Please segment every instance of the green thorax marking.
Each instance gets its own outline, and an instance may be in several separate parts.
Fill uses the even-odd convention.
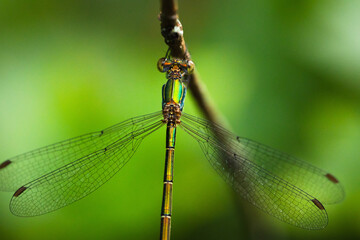
[[[180,79],[169,79],[166,84],[163,85],[162,92],[162,101],[163,109],[166,104],[170,103],[174,103],[179,105],[181,110],[183,109],[186,92],[186,88],[185,86]]]

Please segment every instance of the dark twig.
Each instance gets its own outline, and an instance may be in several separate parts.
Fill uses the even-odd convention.
[[[183,28],[178,16],[178,7],[177,0],[161,0],[161,12],[159,16],[161,23],[161,34],[163,35],[165,42],[169,47],[172,57],[191,60],[191,56],[186,46],[183,34]],[[216,108],[209,95],[204,83],[200,80],[197,72],[196,71],[189,76],[189,89],[195,99],[198,106],[207,119],[214,123],[225,124],[224,118]],[[246,239],[260,239],[265,236],[272,237],[273,233],[267,229],[265,224],[263,222],[251,208],[246,208],[242,201],[234,194],[234,201],[236,204],[238,212],[244,218],[244,232]]]
[[[163,36],[166,44],[169,46],[171,54],[174,58],[186,59],[191,60],[191,56],[186,46],[185,41],[183,34],[183,28],[181,23],[178,17],[178,7],[177,0],[161,0],[161,11],[160,15],[161,27],[161,33]],[[206,117],[208,119],[213,122],[218,123],[224,124],[223,119],[220,114],[217,110],[214,104],[210,99],[209,94],[206,89],[204,84],[201,81],[197,72],[196,71],[189,76],[189,84],[188,88],[194,97],[197,103],[199,108]]]

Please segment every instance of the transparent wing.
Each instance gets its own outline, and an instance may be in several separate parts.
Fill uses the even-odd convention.
[[[197,140],[206,156],[217,172],[244,198],[257,207],[281,220],[299,227],[310,229],[317,229],[324,228],[327,224],[328,220],[326,211],[320,201],[335,202],[339,201],[343,198],[344,194],[343,190],[335,177],[309,164],[277,151],[271,148],[247,139],[241,138],[236,136],[219,126],[203,119],[197,118],[187,114],[183,114],[180,126]]]
[[[228,131],[220,126],[203,119],[192,116],[187,114],[183,114],[183,118],[184,122],[198,129],[202,129],[203,132],[209,134],[215,132],[218,139],[225,139],[229,149],[238,155],[242,157],[288,182],[300,188],[318,199],[325,204],[332,204],[340,202],[344,199],[345,194],[342,186],[336,178],[331,174],[308,163],[264,145],[248,139],[239,137]],[[221,145],[221,141],[217,143]]]
[[[46,174],[59,168],[80,158],[88,155],[98,150],[103,149],[116,141],[119,141],[130,133],[138,129],[145,128],[149,123],[153,123],[162,119],[162,113],[159,112],[154,113],[129,119],[113,126],[97,132],[90,133],[60,142],[25,153],[9,159],[0,164],[0,191],[14,191],[23,185]]]
[[[26,184],[18,189],[14,194],[10,203],[10,209],[13,214],[19,216],[34,216],[44,214],[58,209],[68,205],[86,196],[94,191],[106,182],[124,166],[133,155],[141,142],[146,136],[160,128],[164,123],[160,120],[152,123],[141,121],[141,127],[122,135],[120,139],[109,145],[105,144],[106,147],[100,149],[61,167]],[[139,121],[133,125],[139,127]]]

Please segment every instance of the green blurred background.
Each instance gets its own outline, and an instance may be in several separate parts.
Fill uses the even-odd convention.
[[[340,1],[236,0],[221,1],[209,0],[179,1],[180,15],[184,27],[186,41],[198,70],[212,97],[234,132],[289,153],[329,171],[339,178],[346,190],[346,200],[338,205],[326,206],[329,217],[329,227],[320,231],[307,231],[285,224],[234,198],[232,191],[212,169],[194,140],[179,130],[175,163],[174,207],[172,232],[175,239],[350,239],[360,235],[360,170],[360,2],[355,0]],[[0,8],[0,160],[55,142],[103,128],[132,117],[161,110],[161,87],[166,77],[157,71],[156,62],[166,51],[157,17],[159,10],[159,1],[131,0],[76,1],[70,0],[57,1],[1,0]],[[163,129],[144,140],[135,156],[114,178],[90,196],[65,208],[43,216],[31,218],[21,218],[11,215],[7,206],[13,193],[0,193],[0,239],[157,239],[159,234],[165,138]],[[186,102],[185,111],[194,115],[201,115],[190,93]]]

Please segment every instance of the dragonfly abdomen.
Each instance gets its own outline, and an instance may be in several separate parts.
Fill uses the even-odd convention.
[[[164,177],[163,196],[161,214],[161,239],[166,240],[170,240],[171,224],[172,206],[173,176],[173,172],[174,154],[175,150],[176,128],[176,123],[171,120],[167,122],[166,141],[166,151],[165,164]]]

